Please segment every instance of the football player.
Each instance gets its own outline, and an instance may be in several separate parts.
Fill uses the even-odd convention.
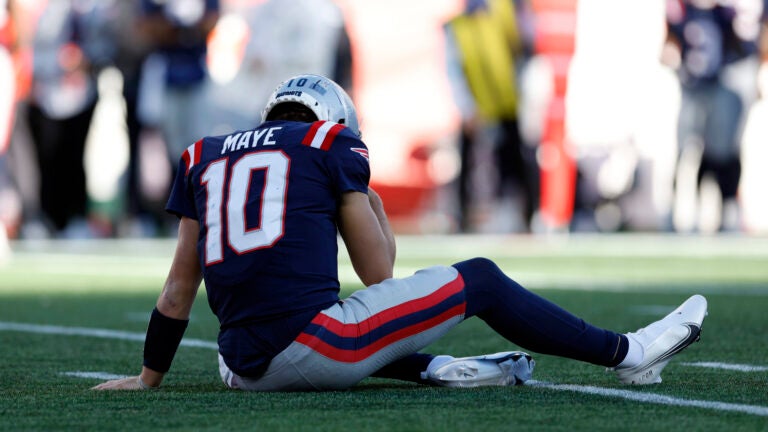
[[[486,258],[474,258],[448,266],[432,266],[403,279],[392,278],[396,244],[379,196],[369,187],[369,153],[363,142],[354,105],[342,88],[324,76],[302,75],[290,78],[277,87],[263,110],[262,122],[257,128],[201,139],[184,152],[166,209],[180,217],[177,247],[169,275],[149,320],[141,375],[101,383],[95,389],[148,389],[160,386],[188,324],[189,316],[200,282],[204,279],[209,305],[220,322],[219,361],[222,380],[231,388],[265,391],[345,389],[372,375],[447,386],[516,385],[530,378],[534,363],[529,355],[515,351],[461,359],[417,353],[465,319],[477,316],[508,340],[528,350],[580,360],[613,369],[621,382],[636,384],[661,382],[660,373],[671,357],[698,339],[707,306],[705,298],[696,294],[664,318],[636,332],[621,334],[594,326],[520,286]],[[337,232],[341,237],[357,274],[366,287],[341,300],[337,270]]]

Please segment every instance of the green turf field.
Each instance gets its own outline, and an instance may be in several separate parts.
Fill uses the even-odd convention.
[[[623,331],[634,330],[664,315],[692,293],[702,293],[709,299],[709,315],[703,324],[702,340],[675,358],[664,371],[662,384],[645,387],[624,387],[600,367],[537,354],[533,385],[509,388],[451,389],[421,387],[396,381],[369,379],[349,391],[323,393],[255,394],[226,390],[219,381],[215,351],[217,325],[202,296],[196,304],[185,341],[161,390],[148,392],[90,392],[103,376],[137,374],[141,361],[143,330],[168,268],[174,246],[173,241],[37,242],[15,243],[13,259],[0,269],[0,430],[16,431],[33,430],[112,430],[415,431],[590,430],[697,431],[703,430],[768,431],[768,239],[732,237],[629,236],[571,236],[567,238],[497,237],[399,237],[398,277],[430,264],[447,264],[474,256],[492,257],[515,280],[597,325]],[[427,351],[459,356],[519,349],[498,337],[475,318],[462,324]],[[349,290],[358,288],[348,262],[342,257],[341,281]]]

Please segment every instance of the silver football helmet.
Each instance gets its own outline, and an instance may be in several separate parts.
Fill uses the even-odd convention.
[[[292,77],[281,83],[270,96],[262,112],[262,121],[266,121],[271,111],[279,104],[289,102],[300,103],[313,111],[319,120],[331,121],[344,125],[357,136],[361,136],[355,107],[349,95],[335,82],[324,76],[312,74],[303,74]]]

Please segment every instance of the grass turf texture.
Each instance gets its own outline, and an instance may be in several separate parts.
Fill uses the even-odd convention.
[[[427,431],[468,430],[688,430],[723,429],[735,431],[767,430],[768,417],[720,410],[647,403],[532,386],[508,388],[450,389],[424,387],[388,380],[368,379],[349,391],[321,393],[249,393],[225,390],[218,377],[215,352],[208,348],[181,347],[161,390],[149,392],[93,392],[88,389],[101,380],[64,376],[64,372],[81,371],[135,374],[141,362],[141,342],[101,338],[0,331],[0,430],[315,430]],[[503,237],[399,238],[399,276],[426,265],[452,262],[473,256],[489,256],[517,281],[597,325],[623,331],[634,330],[665,314],[692,293],[703,292],[709,299],[709,316],[703,325],[702,340],[669,363],[660,386],[623,387],[604,368],[537,354],[534,380],[633,391],[688,399],[768,407],[768,372],[745,372],[687,366],[685,362],[715,362],[768,366],[768,241],[730,237],[705,239],[634,236],[609,237],[575,237],[553,243],[533,238]],[[0,322],[82,327],[143,332],[173,253],[173,242],[95,242],[87,243],[16,243],[14,259],[0,271]],[[518,349],[489,330],[482,321],[472,318],[424,351],[460,356]],[[186,337],[215,341],[217,326],[201,291]],[[349,294],[356,287],[344,256],[341,276]]]

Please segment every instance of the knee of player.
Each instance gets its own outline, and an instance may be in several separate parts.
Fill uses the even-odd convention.
[[[468,259],[468,263],[479,270],[490,272],[501,272],[501,271],[497,264],[492,260],[488,258],[484,257],[476,257],[469,260]]]
[[[453,265],[458,270],[462,277],[464,282],[464,289],[466,297],[466,308],[465,317],[471,317],[477,315],[482,317],[484,312],[490,310],[494,310],[499,304],[504,295],[507,278],[505,278],[503,274],[495,262],[487,258],[481,257],[476,257]]]
[[[495,262],[485,257],[475,257],[455,264],[456,267],[466,280],[468,277],[473,278],[478,277],[481,275],[485,276],[496,275],[502,275],[503,273]]]

